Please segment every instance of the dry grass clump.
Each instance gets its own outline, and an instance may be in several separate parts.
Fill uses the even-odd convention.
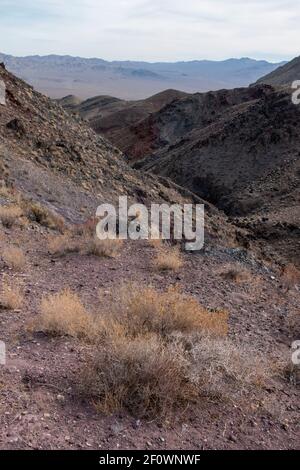
[[[41,304],[41,316],[36,323],[36,329],[52,335],[68,335],[91,344],[85,351],[90,356],[78,376],[80,393],[91,400],[99,411],[109,413],[125,409],[137,416],[152,417],[164,416],[178,409],[183,409],[208,395],[218,399],[246,393],[254,388],[263,386],[269,375],[266,361],[241,346],[234,346],[226,337],[228,316],[226,312],[208,312],[193,297],[182,294],[178,289],[173,287],[165,292],[159,292],[149,286],[141,289],[133,285],[123,285],[120,292],[111,292],[111,298],[101,304],[101,311],[98,317],[89,314],[77,296],[69,290],[44,298]]]
[[[86,397],[91,398],[99,412],[112,413],[125,408],[133,414],[145,417],[161,417],[180,409],[184,409],[206,397],[220,400],[247,395],[255,388],[261,388],[266,385],[271,375],[271,370],[264,358],[245,348],[236,346],[226,338],[213,338],[208,335],[172,335],[166,340],[155,334],[130,337],[119,332],[116,336],[110,336],[95,348],[87,366],[79,376],[80,390]]]
[[[95,217],[91,217],[88,219],[83,223],[72,225],[72,233],[73,235],[82,237],[83,235],[84,237],[93,236],[96,232],[96,228],[98,221],[99,220]]]
[[[3,260],[8,267],[16,271],[20,271],[25,267],[26,263],[26,258],[23,252],[20,248],[17,247],[12,245],[7,245],[2,251],[1,255]]]
[[[182,267],[183,263],[182,258],[177,248],[169,248],[164,250],[160,249],[155,257],[153,262],[155,269],[159,270],[160,271],[177,271]]]
[[[51,229],[59,231],[63,233],[65,229],[65,221],[63,217],[46,207],[37,202],[26,200],[22,200],[21,205],[28,219],[41,225]]]
[[[22,215],[22,211],[20,207],[16,205],[10,205],[8,206],[0,206],[0,219],[2,223],[3,226],[10,229],[11,228],[17,223],[19,219]]]
[[[148,240],[148,244],[153,248],[154,248],[158,249],[162,247],[163,242],[161,238],[149,238]]]
[[[221,271],[220,274],[224,279],[229,281],[231,282],[240,283],[249,281],[250,277],[250,273],[243,268],[238,266],[228,266],[228,267]]]
[[[0,194],[2,197],[9,198],[11,195],[12,189],[7,186],[1,182],[0,185]],[[0,164],[0,178],[1,176],[1,169],[2,171],[1,165],[1,161]]]
[[[98,410],[105,413],[111,413],[125,408],[135,415],[144,416],[166,415],[176,408],[183,408],[197,396],[197,391],[188,379],[188,373],[189,363],[182,348],[177,345],[164,343],[161,338],[155,335],[130,338],[126,336],[118,335],[117,337],[111,338],[97,349],[89,365],[83,372],[80,382],[81,392],[86,396],[92,398]]]
[[[162,240],[161,235],[158,228],[156,227],[152,227],[151,230],[151,236],[152,237],[148,238],[148,242],[151,247],[159,249],[160,248],[162,248],[163,242],[163,238]]]
[[[58,236],[54,237],[51,237],[48,242],[48,248],[49,250],[52,255],[60,256],[64,256],[70,253],[74,253],[82,251],[81,250],[81,245],[80,241],[77,241],[73,239],[72,238],[69,234],[65,233],[66,234]]]
[[[5,280],[2,283],[1,287],[0,296],[0,308],[11,310],[15,310],[20,308],[22,306],[24,299],[24,297],[19,287],[15,285],[13,285]]]
[[[191,360],[191,368],[190,372],[192,381],[197,384],[202,394],[209,394],[210,396],[227,397],[237,394],[242,395],[253,387],[263,387],[267,383],[271,376],[273,371],[268,362],[263,356],[248,348],[243,345],[238,346],[234,344],[227,338],[212,338],[210,335],[202,336],[193,335],[189,338],[185,338],[187,348],[190,352]]]
[[[289,264],[281,268],[281,276],[282,284],[286,291],[287,292],[289,291],[298,285],[300,285],[300,271],[296,267],[294,264]]]
[[[210,312],[200,305],[194,297],[186,295],[180,292],[178,286],[170,287],[166,292],[160,292],[151,287],[142,287],[132,284],[127,285],[123,285],[118,293],[112,293],[112,301],[107,303],[107,309],[111,318],[121,324],[128,334],[133,336],[137,336],[142,334],[155,333],[164,337],[174,332],[190,333],[196,331],[205,331],[210,334],[221,335],[226,335],[228,330],[228,314],[226,311]]]
[[[93,320],[91,316],[87,311],[77,295],[70,290],[67,289],[59,293],[43,298],[40,307],[41,311],[41,315],[35,324],[34,328],[54,336],[65,335],[71,336],[75,338],[90,340],[93,335]]]
[[[106,305],[108,314],[98,322],[98,339],[88,363],[80,376],[80,390],[87,397],[91,398],[99,412],[111,413],[125,408],[135,415],[156,417],[168,414],[176,409],[184,408],[205,396],[227,398],[234,394],[246,393],[254,387],[261,387],[268,380],[269,372],[266,361],[243,347],[236,347],[225,336],[227,332],[227,312],[209,313],[192,297],[183,295],[174,287],[165,292],[159,292],[152,288],[138,289],[136,285],[122,286],[120,294],[112,293],[112,301]]]
[[[101,257],[109,257],[114,258],[118,255],[123,244],[123,241],[119,239],[109,239],[101,240],[95,236],[94,238],[88,239],[86,241],[84,251],[86,254]]]
[[[298,310],[297,310],[289,313],[287,317],[287,325],[290,329],[293,334],[293,335],[297,335],[297,338],[300,334],[300,311]]]

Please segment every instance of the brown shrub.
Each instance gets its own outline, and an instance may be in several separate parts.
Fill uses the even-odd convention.
[[[153,238],[149,238],[148,241],[149,245],[153,248],[157,248],[157,249],[162,247],[162,243],[163,243],[162,239],[158,238],[157,239]]]
[[[91,217],[88,219],[83,223],[72,225],[72,234],[76,236],[86,236],[84,237],[93,236],[96,232],[96,228],[98,221],[99,220],[95,217]]]
[[[108,336],[93,351],[88,363],[80,375],[80,391],[87,397],[91,398],[99,411],[106,413],[111,413],[125,408],[135,415],[158,418],[179,409],[183,409],[206,396],[221,399],[230,399],[233,395],[242,396],[252,393],[254,388],[261,388],[267,384],[272,374],[272,370],[265,359],[243,346],[236,346],[226,338],[214,338],[208,335],[198,334],[187,335],[183,334],[172,335],[166,340],[154,334],[142,335],[131,337],[118,331]]]
[[[59,293],[43,298],[41,304],[41,315],[34,324],[34,328],[54,336],[59,335],[68,335],[80,339],[91,340],[94,334],[93,327],[93,320],[90,314],[88,313],[77,295],[68,289],[67,289]]]
[[[229,266],[220,272],[220,274],[224,279],[229,281],[238,283],[247,282],[250,278],[250,273],[241,267],[231,266]]]
[[[177,286],[169,288],[166,292],[160,292],[150,287],[142,287],[132,284],[122,286],[119,293],[113,293],[111,301],[107,303],[107,309],[111,318],[119,322],[130,335],[137,336],[141,334],[154,333],[164,336],[176,331],[187,333],[195,331],[206,331],[211,334],[222,335],[226,335],[228,328],[228,313],[224,311],[211,313],[201,306],[194,297],[182,294]]]
[[[17,223],[22,214],[22,211],[19,206],[15,205],[10,205],[8,206],[0,206],[0,219],[4,227],[9,228],[10,228]]]
[[[295,287],[299,284],[300,284],[300,272],[296,267],[294,264],[289,264],[281,268],[281,276],[282,284],[286,291],[287,292]]]
[[[80,385],[81,392],[86,396],[93,399],[97,409],[105,413],[111,413],[125,408],[135,415],[144,416],[159,416],[168,414],[176,408],[182,408],[195,398],[197,394],[195,387],[190,383],[187,376],[189,363],[185,358],[185,354],[181,347],[171,344],[166,344],[156,335],[131,338],[119,335],[107,341],[95,350],[94,355],[89,364],[84,370],[81,376]]]
[[[54,230],[57,230],[63,233],[65,229],[65,221],[63,217],[46,207],[37,202],[22,199],[21,203],[22,207],[28,219],[41,225]]]
[[[162,248],[163,242],[163,238],[162,240],[161,235],[158,228],[156,227],[152,227],[151,230],[151,236],[148,240],[149,245],[154,248]],[[152,237],[154,238],[151,238]]]
[[[204,336],[191,335],[190,338],[183,338],[187,348],[190,352],[191,358],[191,365],[190,376],[192,381],[197,384],[201,394],[207,394],[215,396],[228,397],[232,396],[234,393],[242,395],[253,387],[263,387],[271,377],[272,373],[272,368],[266,359],[261,355],[243,345],[235,345],[227,338],[214,338],[208,335]]]
[[[20,271],[25,267],[26,263],[26,258],[22,250],[16,246],[8,245],[3,249],[2,253],[2,257],[6,265],[10,268],[16,271]]]
[[[63,256],[70,253],[80,252],[81,250],[81,245],[80,241],[72,239],[70,235],[69,234],[65,234],[60,236],[55,237],[51,237],[48,242],[48,246],[49,250],[52,255]]]
[[[24,299],[23,295],[19,287],[10,283],[8,283],[5,279],[2,283],[1,287],[0,300],[0,308],[2,308],[10,310],[14,310],[18,309],[22,306]]]
[[[111,239],[101,240],[95,236],[94,238],[88,239],[86,240],[85,245],[84,252],[89,255],[92,255],[100,257],[110,257],[114,258],[118,255],[123,244],[123,241],[118,239]]]
[[[288,314],[287,319],[287,325],[290,329],[294,336],[295,335],[300,335],[300,313],[299,308],[298,310],[292,311]]]
[[[154,268],[160,271],[177,271],[182,267],[183,263],[181,256],[178,249],[176,248],[169,248],[165,250],[159,250],[155,258],[154,259]]]

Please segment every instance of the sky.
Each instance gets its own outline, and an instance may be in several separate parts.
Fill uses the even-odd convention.
[[[28,55],[64,54],[86,57],[97,57],[109,60],[127,60],[168,61],[211,59],[218,60],[234,57],[249,57],[268,60],[274,62],[290,59],[300,54],[299,40],[300,18],[300,0],[0,0],[0,25],[1,41],[0,52],[19,56]]]

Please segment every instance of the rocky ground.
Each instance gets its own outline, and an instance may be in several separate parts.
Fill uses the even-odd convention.
[[[77,370],[84,365],[84,345],[67,337],[52,338],[40,333],[29,333],[28,326],[39,314],[39,306],[42,296],[68,287],[77,292],[89,309],[95,308],[99,287],[108,292],[129,278],[140,286],[150,284],[160,289],[179,282],[184,291],[193,295],[205,306],[213,308],[227,308],[230,314],[230,337],[235,341],[249,345],[274,360],[279,359],[290,365],[290,346],[296,335],[288,326],[287,317],[297,311],[299,304],[299,291],[293,290],[285,294],[277,271],[246,256],[242,250],[217,247],[203,253],[184,255],[184,265],[178,273],[162,274],[154,270],[152,264],[155,249],[146,242],[126,242],[118,257],[109,259],[73,254],[59,259],[49,254],[47,246],[49,231],[33,224],[24,229],[1,230],[1,248],[8,242],[16,242],[26,252],[27,263],[22,273],[13,273],[1,263],[1,276],[7,275],[23,288],[25,295],[24,305],[17,311],[0,310],[1,338],[7,344],[7,365],[1,368],[1,382],[0,395],[1,417],[0,448],[5,449],[81,449],[271,449],[299,449],[299,388],[288,374],[274,379],[268,387],[253,392],[249,398],[235,396],[223,400],[206,398],[196,407],[192,406],[180,414],[166,419],[141,420],[124,412],[109,416],[100,415],[90,402],[79,399],[76,393]],[[221,274],[230,266],[242,267],[249,273],[245,282],[226,281]]]

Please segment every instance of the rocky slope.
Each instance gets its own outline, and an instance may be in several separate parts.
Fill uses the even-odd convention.
[[[263,83],[275,86],[286,86],[290,87],[294,80],[300,80],[300,57],[296,57],[291,61],[281,66],[275,70],[264,76],[257,81],[257,83]]]
[[[0,77],[6,85],[6,105],[0,107],[0,128],[1,172],[0,179],[4,177],[12,184],[36,199],[40,199],[60,212],[70,220],[75,221],[94,214],[100,202],[118,202],[119,195],[127,195],[130,201],[142,202],[148,204],[161,201],[178,202],[197,200],[196,196],[166,180],[136,171],[128,166],[121,152],[99,136],[78,116],[71,117],[61,106],[35,91],[28,85],[15,77],[2,67],[0,67]],[[226,230],[218,230],[225,221],[224,216],[210,204],[206,204],[208,214],[207,233],[212,229],[214,236],[226,239]],[[235,228],[228,224],[228,233],[234,234]]]
[[[144,122],[139,124],[135,130],[139,140],[139,145],[150,155],[135,166],[159,175],[166,175],[178,183],[212,202],[231,216],[237,217],[254,230],[254,237],[266,237],[282,253],[288,253],[288,257],[299,264],[299,192],[300,162],[299,156],[300,122],[300,108],[292,103],[290,93],[283,91],[277,91],[269,86],[263,85],[251,88],[192,95],[173,102]]]
[[[74,107],[84,117],[90,117],[90,123],[96,131],[105,135],[117,146],[123,150],[127,158],[132,162],[139,160],[134,167],[167,177],[216,205],[232,217],[238,217],[238,224],[253,231],[253,237],[273,246],[273,250],[287,255],[288,259],[299,264],[299,229],[298,225],[299,205],[299,160],[298,156],[299,134],[299,108],[292,103],[290,93],[283,89],[279,91],[268,85],[262,84],[248,88],[182,95],[167,91],[144,101],[128,104],[118,100],[93,99],[86,102],[90,106],[79,104]]]
[[[77,98],[71,96],[65,97],[57,101],[68,111],[74,113],[78,113],[83,119],[87,120],[96,133],[104,136],[127,155],[131,158],[134,156],[138,159],[141,155],[141,149],[138,142],[135,130],[139,123],[148,118],[151,114],[159,111],[165,106],[175,100],[187,96],[187,94],[176,90],[165,90],[165,91],[144,100],[134,101],[126,101],[111,97],[105,96],[94,97],[79,103]]]

